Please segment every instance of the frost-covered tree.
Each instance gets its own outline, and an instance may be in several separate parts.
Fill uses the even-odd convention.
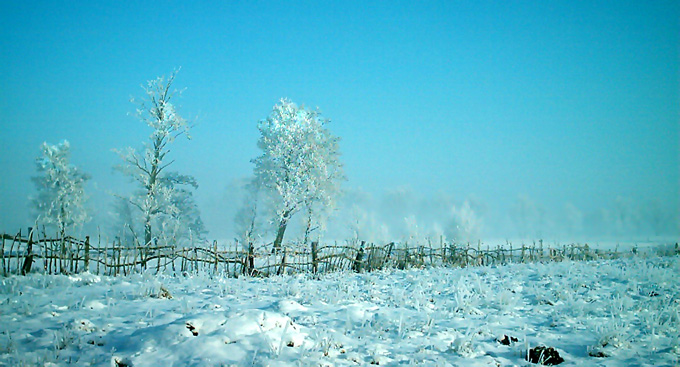
[[[262,155],[252,161],[255,165],[254,172],[255,179],[261,189],[266,191],[276,210],[277,234],[273,245],[275,249],[281,247],[285,232],[291,217],[303,208],[308,210],[307,236],[313,227],[322,223],[326,214],[335,204],[335,199],[340,189],[340,181],[344,178],[338,145],[339,138],[333,135],[326,127],[329,122],[319,112],[300,107],[289,100],[283,98],[274,108],[267,118],[259,122],[258,126],[261,136],[257,145],[262,151]]]
[[[179,115],[172,101],[178,91],[170,89],[177,73],[175,72],[167,80],[163,77],[149,81],[144,89],[146,97],[139,105],[137,112],[138,118],[153,130],[141,154],[131,147],[118,152],[124,162],[118,169],[130,177],[138,184],[140,189],[126,200],[140,213],[144,235],[144,243],[148,245],[154,237],[176,242],[190,236],[201,238],[206,232],[192,193],[199,186],[194,177],[166,170],[175,161],[168,158],[169,146],[177,137],[183,135],[190,139],[189,131],[190,127],[185,119]]]
[[[33,205],[37,215],[37,221],[56,227],[62,239],[68,231],[85,223],[89,218],[85,205],[86,197],[84,191],[84,184],[90,177],[70,163],[70,143],[65,140],[57,145],[41,144],[41,155],[36,160],[38,176],[32,178],[38,192],[37,196],[32,198]]]

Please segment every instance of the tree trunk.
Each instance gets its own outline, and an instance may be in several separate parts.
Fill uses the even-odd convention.
[[[144,246],[150,246],[151,240],[152,240],[151,223],[151,219],[149,215],[147,215],[145,219],[144,228]]]
[[[309,240],[309,236],[311,232],[312,228],[312,215],[313,213],[311,207],[310,207],[308,211],[307,223],[304,236],[304,242],[305,246],[307,244]]]
[[[280,249],[288,223],[289,220],[291,215],[291,211],[286,211],[283,215],[279,224],[279,229],[278,227],[277,235],[273,244],[273,247],[272,252],[273,252]]]

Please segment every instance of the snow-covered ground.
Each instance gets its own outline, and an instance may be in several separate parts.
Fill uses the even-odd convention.
[[[523,359],[527,349],[542,345],[555,348],[566,361],[561,365],[646,366],[674,366],[680,362],[680,256],[653,258],[637,258],[606,261],[526,264],[460,269],[433,268],[360,274],[338,273],[324,275],[316,279],[310,275],[274,277],[266,279],[211,277],[207,275],[176,277],[147,274],[116,278],[83,274],[71,276],[28,275],[0,279],[0,366],[116,365],[121,366],[344,366],[366,365],[483,366],[532,365]],[[514,341],[507,346],[497,341],[505,336]]]

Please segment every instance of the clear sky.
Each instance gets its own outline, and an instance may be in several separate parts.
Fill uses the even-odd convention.
[[[223,237],[232,219],[220,207],[232,205],[227,187],[235,180],[252,173],[251,159],[258,155],[256,125],[282,96],[319,109],[332,120],[330,128],[343,139],[341,144],[349,188],[359,188],[374,195],[405,186],[422,196],[444,191],[460,200],[474,196],[492,212],[508,212],[520,194],[556,211],[571,203],[585,212],[612,205],[619,198],[628,198],[642,206],[654,200],[676,216],[680,207],[680,4],[676,1],[307,1],[175,1],[9,1],[0,1],[0,230],[12,231],[30,224],[28,197],[34,190],[30,177],[36,174],[34,160],[43,141],[54,143],[66,138],[72,143],[72,161],[93,176],[89,189],[94,211],[101,215],[112,210],[106,201],[111,192],[125,192],[124,179],[110,168],[119,161],[112,148],[140,147],[150,130],[134,117],[130,97],[142,97],[141,83],[181,67],[175,86],[184,89],[180,113],[196,122],[192,141],[178,141],[173,148],[176,169],[196,176],[200,186],[197,196],[210,231]]]

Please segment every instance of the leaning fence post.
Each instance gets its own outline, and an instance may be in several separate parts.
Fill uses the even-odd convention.
[[[283,275],[285,271],[286,255],[286,249],[284,246],[283,253],[283,254],[280,266],[277,272],[277,275]]]
[[[14,247],[15,243],[21,239],[21,228],[18,233],[14,238],[10,247],[8,267],[11,274],[12,258],[12,254],[14,250]],[[17,249],[17,269],[19,266],[19,261],[18,252],[19,252]]]
[[[385,258],[383,267],[389,266],[389,263],[391,259],[391,256],[394,245],[394,242],[390,242],[388,245],[388,249],[387,254]]]
[[[162,251],[163,253],[161,246],[160,247],[157,243],[155,246],[156,246],[155,248],[157,259],[156,273],[157,275],[160,271],[160,264],[162,257]]]
[[[21,274],[25,275],[30,272],[33,261],[32,247],[33,243],[33,232],[32,228],[29,228],[29,236],[27,244],[27,249],[25,258],[24,263],[22,267]]]

